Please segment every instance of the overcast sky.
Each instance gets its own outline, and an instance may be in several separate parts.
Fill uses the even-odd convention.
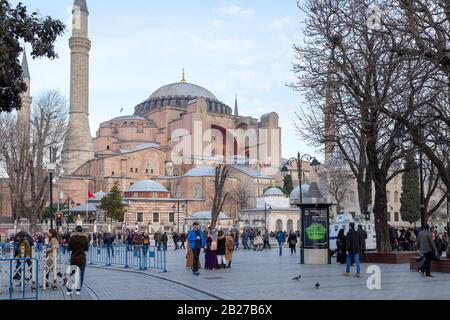
[[[132,114],[136,105],[144,101],[161,86],[180,81],[182,68],[185,68],[187,81],[207,88],[226,104],[233,106],[235,93],[239,96],[240,113],[258,118],[263,114],[274,111],[280,115],[280,125],[283,130],[283,143],[282,156],[287,157],[294,156],[298,150],[323,158],[298,137],[293,127],[293,121],[301,103],[301,95],[284,85],[294,80],[291,65],[294,57],[293,44],[302,42],[300,14],[295,0],[250,0],[246,1],[198,0],[179,0],[161,1],[137,0],[125,1],[87,0],[90,13],[89,36],[92,42],[90,57],[90,123],[93,137],[100,123],[120,115]],[[67,98],[69,94],[69,69],[70,55],[68,44],[70,32],[72,0],[21,0],[30,9],[63,20],[69,27],[66,33],[57,43],[59,59],[51,61],[45,59],[34,61],[29,59],[32,82],[32,96],[48,89],[59,89]]]

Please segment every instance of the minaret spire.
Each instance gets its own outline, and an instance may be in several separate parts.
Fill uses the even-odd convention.
[[[185,70],[183,67],[182,74],[182,78],[181,83],[187,83],[185,76]]]
[[[238,99],[238,95],[236,93],[235,98],[235,103],[234,116],[237,117],[239,116]]]
[[[84,164],[90,160],[94,159],[94,148],[89,123],[89,52],[91,48],[91,42],[88,37],[88,18],[89,14],[86,2],[86,0],[75,0],[73,10],[73,23],[72,36],[69,41],[69,46],[71,50],[70,94],[70,103],[69,122],[62,157],[62,163],[65,174],[71,175]]]

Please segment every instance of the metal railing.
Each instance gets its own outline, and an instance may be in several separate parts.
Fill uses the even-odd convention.
[[[39,260],[35,257],[25,257],[24,251],[21,253],[21,257],[14,257],[14,252],[12,247],[7,247],[1,244],[0,261],[0,300],[39,300],[39,275],[40,265]]]
[[[114,265],[121,266],[128,268],[134,267],[140,270],[147,270],[151,269],[162,270],[163,272],[167,272],[167,266],[166,251],[160,250],[155,246],[146,245],[132,246],[125,244],[124,245],[118,244],[111,245],[98,246],[92,245],[87,255],[88,264],[92,265],[99,264],[103,264],[106,266],[110,266]]]

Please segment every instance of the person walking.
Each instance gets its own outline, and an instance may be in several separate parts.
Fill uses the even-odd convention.
[[[336,240],[337,252],[337,263],[345,264],[346,262],[346,243],[345,228],[343,228],[339,230],[338,235]]]
[[[221,229],[218,233],[217,242],[217,256],[218,268],[225,268],[226,266],[225,253],[226,255],[226,238],[223,231]]]
[[[209,229],[207,233],[207,238],[206,240],[207,246],[205,254],[205,269],[212,270],[214,270],[218,268],[217,251],[217,240],[215,234]]]
[[[180,249],[186,249],[185,244],[186,240],[186,236],[185,233],[181,233],[179,238],[180,244],[181,242]]]
[[[282,256],[282,252],[283,246],[286,241],[285,233],[283,231],[279,230],[276,235],[276,239],[279,247],[279,256]]]
[[[365,254],[366,248],[367,232],[364,230],[362,225],[358,225],[358,229],[357,231],[360,237],[360,246],[361,244],[360,251],[360,261],[363,262],[367,262],[367,258]]]
[[[83,286],[85,270],[86,266],[86,252],[89,251],[89,244],[87,235],[83,231],[82,226],[77,226],[74,233],[72,234],[68,244],[68,249],[71,253],[71,257],[70,262],[72,266],[77,266],[80,271],[80,282],[76,291],[76,295],[81,295],[82,286]],[[67,294],[69,297],[72,293],[72,290],[68,286],[67,290]]]
[[[270,240],[270,235],[268,231],[266,229],[265,232],[263,236],[263,248],[264,250],[267,246],[270,250],[271,249]]]
[[[288,239],[289,247],[291,251],[291,256],[295,254],[296,254],[296,248],[298,240],[296,234],[295,235],[294,231],[290,231],[290,233]]]
[[[424,257],[424,261],[422,267],[418,269],[419,274],[423,276],[429,277],[433,277],[431,274],[431,262],[433,258],[437,253],[437,249],[433,240],[432,234],[430,230],[430,225],[426,224],[421,232],[418,234],[416,242],[417,249],[422,252]]]
[[[193,257],[193,264],[192,262],[193,268],[192,266],[193,275],[197,276],[200,275],[199,271],[199,258],[201,249],[204,248],[206,252],[206,241],[204,235],[204,233],[200,230],[199,229],[199,224],[200,223],[196,222],[193,224],[193,228],[189,233],[188,237],[189,245],[192,251]]]
[[[115,236],[108,232],[105,237],[104,239],[104,243],[106,247],[108,259],[108,261],[111,261],[111,254],[114,259],[114,253],[113,244],[115,240]]]
[[[174,232],[172,236],[172,239],[174,243],[175,248],[174,251],[177,251],[178,249],[179,236],[177,232]]]
[[[236,231],[232,233],[232,235],[234,239],[234,251],[238,251],[239,249],[239,233],[240,232]]]
[[[48,283],[49,279],[50,272],[54,273],[56,269],[56,265],[60,252],[60,246],[58,240],[58,235],[56,230],[50,228],[48,236],[49,240],[49,245],[46,251],[47,262],[46,263],[46,275],[47,287],[51,286]],[[57,290],[56,281],[56,274],[53,274],[53,280],[51,285],[52,290]]]
[[[264,242],[263,237],[261,233],[261,231],[258,231],[254,241],[255,245],[254,251],[261,251],[263,250],[263,246]]]
[[[25,262],[30,269],[30,275],[33,272],[32,267],[32,262],[30,259],[32,255],[30,243],[28,239],[29,235],[21,232],[17,236],[15,240],[17,240],[18,244],[17,248],[15,252],[14,258],[17,259],[16,264],[16,272],[13,278],[14,280],[19,281],[22,279],[22,276],[26,279],[23,280],[27,281],[26,274],[22,275],[22,268],[23,270],[22,263]],[[35,284],[36,283],[32,282],[31,290],[34,291],[36,290]],[[18,259],[26,259],[24,261]]]
[[[248,230],[244,230],[242,237],[242,242],[244,250],[245,250],[249,249],[248,244],[249,237],[249,233]]]
[[[350,229],[346,236],[346,271],[343,276],[350,276],[350,266],[352,261],[352,257],[356,265],[356,277],[359,278],[361,277],[360,260],[359,255],[361,248],[361,239],[359,233],[355,230],[355,226],[354,222],[349,224]]]
[[[228,263],[227,268],[231,268],[232,261],[233,257],[233,253],[235,248],[234,246],[235,240],[231,232],[228,232],[226,236],[226,248],[225,259]]]
[[[167,251],[168,240],[168,236],[166,232],[165,231],[161,238],[162,245],[163,247],[163,251]]]

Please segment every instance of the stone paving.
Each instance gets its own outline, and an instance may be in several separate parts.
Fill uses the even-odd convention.
[[[450,275],[435,273],[435,278],[431,279],[422,278],[415,272],[411,272],[408,265],[379,265],[381,269],[381,290],[369,290],[365,284],[369,276],[366,272],[368,265],[362,264],[363,277],[359,279],[354,277],[354,268],[352,277],[347,278],[343,276],[344,266],[334,263],[327,266],[313,266],[299,265],[299,256],[292,256],[284,249],[284,256],[279,257],[277,249],[260,252],[238,250],[235,254],[232,269],[211,271],[201,270],[200,277],[194,277],[189,269],[185,268],[185,251],[168,251],[167,255],[169,272],[163,274],[160,270],[142,271],[117,267],[90,266],[86,271],[85,287],[82,296],[65,296],[62,289],[56,291],[48,290],[42,293],[41,298],[47,300],[77,299],[86,300],[94,299],[109,300],[203,300],[211,299],[240,300],[244,299],[259,300],[279,300],[283,299],[296,300],[351,299],[377,300],[382,299],[394,300],[403,299],[450,299]],[[299,282],[291,279],[301,274],[302,278]],[[320,282],[320,289],[315,288],[316,282]]]

